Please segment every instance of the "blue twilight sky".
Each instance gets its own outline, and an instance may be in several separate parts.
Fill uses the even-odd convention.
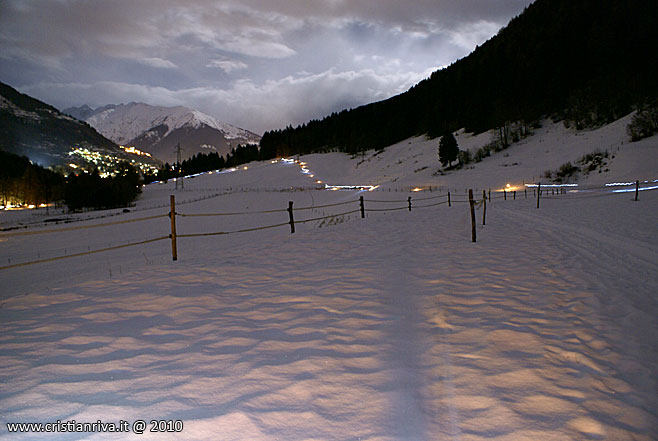
[[[93,107],[139,100],[154,105],[186,105],[237,126],[257,132],[303,123],[336,111],[387,98],[404,91],[439,68],[467,55],[523,10],[531,0],[119,0],[0,0],[0,81],[62,109],[69,106],[87,104]]]

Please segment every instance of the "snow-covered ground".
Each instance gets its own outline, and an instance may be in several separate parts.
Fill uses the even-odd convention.
[[[438,175],[437,141],[417,138],[356,158],[336,153],[302,157],[307,173],[297,163],[250,163],[247,169],[186,179],[184,190],[174,191],[174,183],[150,185],[131,212],[92,212],[72,216],[35,211],[0,213],[0,227],[13,229],[0,233],[0,267],[168,236],[169,194],[177,195],[177,234],[228,232],[288,222],[286,211],[245,215],[192,217],[196,214],[285,210],[293,200],[296,221],[353,212],[297,225],[293,235],[287,225],[253,232],[178,238],[178,261],[172,263],[169,239],[116,250],[0,270],[0,440],[146,439],[161,440],[655,440],[658,436],[658,244],[657,233],[658,191],[642,191],[636,203],[633,193],[612,193],[605,183],[640,180],[649,188],[658,177],[658,137],[629,144],[624,129],[627,119],[595,131],[574,132],[548,122],[531,137],[467,169]],[[609,171],[584,177],[575,193],[543,197],[539,210],[532,195],[519,191],[505,202],[494,190],[539,180],[542,173],[598,149],[611,153]],[[146,420],[146,433],[8,433],[7,422],[86,423]],[[466,189],[489,190],[498,197],[487,204],[486,225],[482,225],[483,206],[477,207],[477,243],[472,243]],[[183,420],[181,433],[150,433],[150,420]],[[489,141],[489,135],[459,135],[460,147],[476,148]],[[324,185],[380,185],[374,192],[323,190]],[[360,219],[358,196],[364,196],[366,209],[401,208],[397,211],[368,211],[366,219]],[[67,223],[43,222],[52,218],[88,220]],[[160,217],[132,223],[114,223],[153,216]],[[411,213],[405,208],[410,195],[414,203]],[[113,222],[105,227],[72,229]]]

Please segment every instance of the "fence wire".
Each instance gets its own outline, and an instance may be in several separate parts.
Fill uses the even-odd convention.
[[[305,223],[317,221],[342,216],[344,216],[360,212],[360,208],[355,210],[349,211],[347,212],[329,215],[326,216],[309,219],[299,221],[295,220],[294,222],[295,224],[300,223]]]
[[[408,199],[402,200],[374,200],[364,199],[364,202],[367,203],[407,203],[408,201]]]
[[[289,209],[274,209],[270,210],[253,211],[243,212],[233,212],[211,213],[195,214],[175,213],[179,216],[184,217],[198,217],[229,216],[246,215],[263,214],[278,213],[287,212]],[[295,208],[293,208],[293,211],[311,210],[315,209],[333,207],[345,205],[349,204],[353,204],[359,201],[348,201],[346,202],[322,205],[317,205]]]
[[[265,226],[229,231],[205,233],[191,233],[177,234],[176,237],[179,238],[203,237],[212,236],[227,235],[232,234],[250,232],[275,228],[286,226],[290,226],[290,221],[281,223]],[[360,209],[350,211],[308,219],[300,220],[295,220],[293,224],[299,224],[317,221],[331,218],[353,214],[359,212]]]
[[[409,206],[407,205],[408,206],[391,208],[375,209],[371,209],[367,208],[366,207],[365,212],[383,212],[392,211],[409,210]]]
[[[414,209],[419,208],[426,208],[438,206],[446,204],[448,204],[448,201],[444,201],[440,202],[426,205],[419,205],[421,206],[413,205],[413,207]]]
[[[266,226],[243,229],[224,232],[200,233],[177,234],[176,237],[179,238],[204,237],[210,236],[229,235],[229,234],[242,233],[268,229],[275,228],[283,226],[290,225],[289,221],[282,223]]]
[[[27,262],[8,265],[0,267],[0,270],[8,269],[26,266],[41,263],[55,261],[63,259],[83,256],[120,249],[133,246],[142,245],[159,241],[166,239],[169,239],[169,236],[163,236],[157,238],[136,242],[119,245],[111,247],[72,254],[43,259]]]
[[[323,208],[333,207],[346,205],[351,204],[353,204],[360,201],[356,200],[351,200],[353,201],[349,201],[340,203],[321,205],[308,206],[299,208],[294,208],[294,211],[300,210],[309,210]]]
[[[441,198],[447,198],[448,196],[447,194],[444,194],[436,196],[421,198],[415,198],[412,200],[416,201],[420,201],[431,200]]]
[[[286,212],[288,209],[275,209],[271,210],[256,211],[244,212],[234,212],[212,213],[192,214],[176,213],[177,216],[184,217],[206,217],[229,216],[247,215],[260,214],[275,213]]]
[[[24,231],[8,233],[0,233],[0,237],[5,237],[24,236],[42,234],[48,233],[80,230],[87,229],[97,228],[115,225],[138,222],[165,217],[169,217],[169,213],[165,214],[157,215],[133,219],[110,222],[100,224],[66,227],[43,230],[28,231]]]

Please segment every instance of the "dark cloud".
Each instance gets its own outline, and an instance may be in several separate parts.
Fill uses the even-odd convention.
[[[186,104],[229,122],[257,131],[305,122],[346,106],[355,106],[398,94],[435,70],[463,56],[492,35],[513,16],[521,12],[530,0],[330,0],[318,1],[296,0],[214,0],[1,0],[0,5],[0,79],[57,106],[142,101],[157,105]]]

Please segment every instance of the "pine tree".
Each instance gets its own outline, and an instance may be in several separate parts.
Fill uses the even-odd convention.
[[[449,132],[442,136],[439,144],[438,153],[439,159],[443,167],[449,166],[453,161],[457,160],[459,154],[459,150],[457,142],[454,136],[451,132]]]

